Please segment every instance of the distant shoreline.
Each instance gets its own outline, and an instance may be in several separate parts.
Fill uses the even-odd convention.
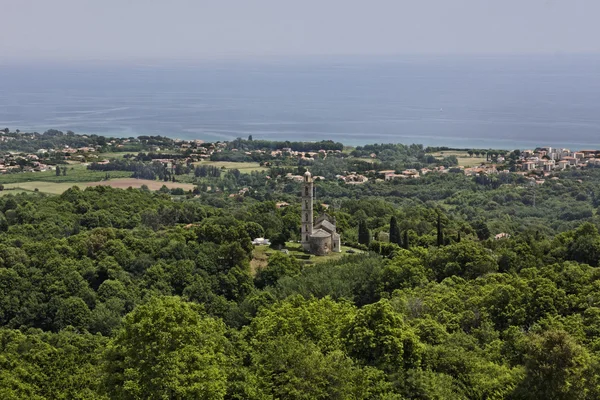
[[[22,68],[0,67],[0,125],[40,131],[50,128],[115,136],[163,135],[190,140],[231,140],[252,135],[257,139],[311,141],[330,139],[354,146],[370,143],[419,143],[429,146],[526,149],[535,146],[548,146],[578,149],[600,147],[600,57],[588,56],[539,56],[443,57],[369,57],[358,60],[348,57],[303,62],[201,63],[134,63],[130,65],[75,65],[50,67],[42,64]]]
[[[533,149],[542,147],[565,148],[575,151],[591,149],[600,149],[600,144],[569,143],[569,142],[558,143],[546,142],[531,142],[526,145],[515,143],[510,145],[508,140],[497,142],[487,141],[470,143],[466,140],[462,140],[457,143],[449,143],[441,141],[418,141],[418,137],[413,141],[373,141],[351,140],[336,138],[320,138],[317,140],[305,140],[301,137],[297,138],[277,137],[264,137],[252,135],[255,140],[260,140],[276,142],[278,141],[303,142],[316,142],[329,140],[343,144],[345,148],[355,148],[361,146],[377,144],[384,144],[421,145],[425,148],[429,147],[441,149],[441,151],[466,151],[471,149],[490,150],[522,150]],[[229,142],[239,139],[245,139],[248,137],[222,138],[213,138],[209,135],[201,137],[197,137],[169,135],[159,133],[123,135],[118,134],[89,132],[76,132],[77,135],[93,135],[102,136],[106,138],[115,138],[124,139],[132,137],[147,136],[161,136],[172,140],[193,141],[200,143]],[[61,129],[56,128],[40,129],[26,129],[18,128],[23,133],[31,133],[35,132],[42,133],[49,129]]]

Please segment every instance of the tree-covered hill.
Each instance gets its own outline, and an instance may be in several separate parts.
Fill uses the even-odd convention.
[[[597,216],[597,174],[591,170],[582,175],[569,174],[534,189],[519,181],[489,182],[452,174],[425,176],[421,180],[348,186],[326,181],[317,183],[320,200],[327,202],[346,243],[367,251],[312,265],[273,249],[266,268],[251,272],[252,238],[261,237],[295,240],[300,221],[295,184],[272,181],[243,197],[233,198],[218,193],[184,197],[161,192],[103,187],[73,188],[56,197],[37,194],[0,196],[0,397],[4,399],[107,398],[296,399],[595,399],[600,397],[600,294],[600,239]],[[277,208],[277,200],[289,200],[290,206]],[[509,234],[493,239],[500,231]]]

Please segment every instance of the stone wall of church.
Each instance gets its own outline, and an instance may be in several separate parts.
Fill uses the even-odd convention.
[[[321,256],[329,254],[332,248],[331,237],[330,236],[326,237],[310,237],[310,251],[312,254]]]
[[[341,252],[341,239],[340,235],[336,233],[332,237],[332,251],[337,252]]]

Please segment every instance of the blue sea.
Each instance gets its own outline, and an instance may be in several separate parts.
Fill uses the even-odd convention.
[[[41,132],[51,128],[112,136],[164,135],[184,139],[225,140],[251,135],[256,139],[299,140],[311,141],[329,139],[352,145],[371,143],[415,143],[444,146],[512,149],[547,145],[574,148],[600,148],[600,56],[550,55],[546,56],[446,57],[381,57],[295,58],[237,61],[104,63],[0,64],[0,127]]]

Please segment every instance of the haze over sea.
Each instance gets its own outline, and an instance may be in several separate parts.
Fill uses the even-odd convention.
[[[25,131],[44,131],[51,128],[111,136],[163,135],[183,139],[226,140],[251,135],[256,139],[311,141],[329,139],[351,145],[371,143],[419,143],[439,146],[513,149],[545,145],[575,148],[600,148],[600,56],[546,56],[442,57],[424,57],[315,58],[251,61],[144,63],[121,65],[83,63],[68,65],[0,65],[0,126]]]

